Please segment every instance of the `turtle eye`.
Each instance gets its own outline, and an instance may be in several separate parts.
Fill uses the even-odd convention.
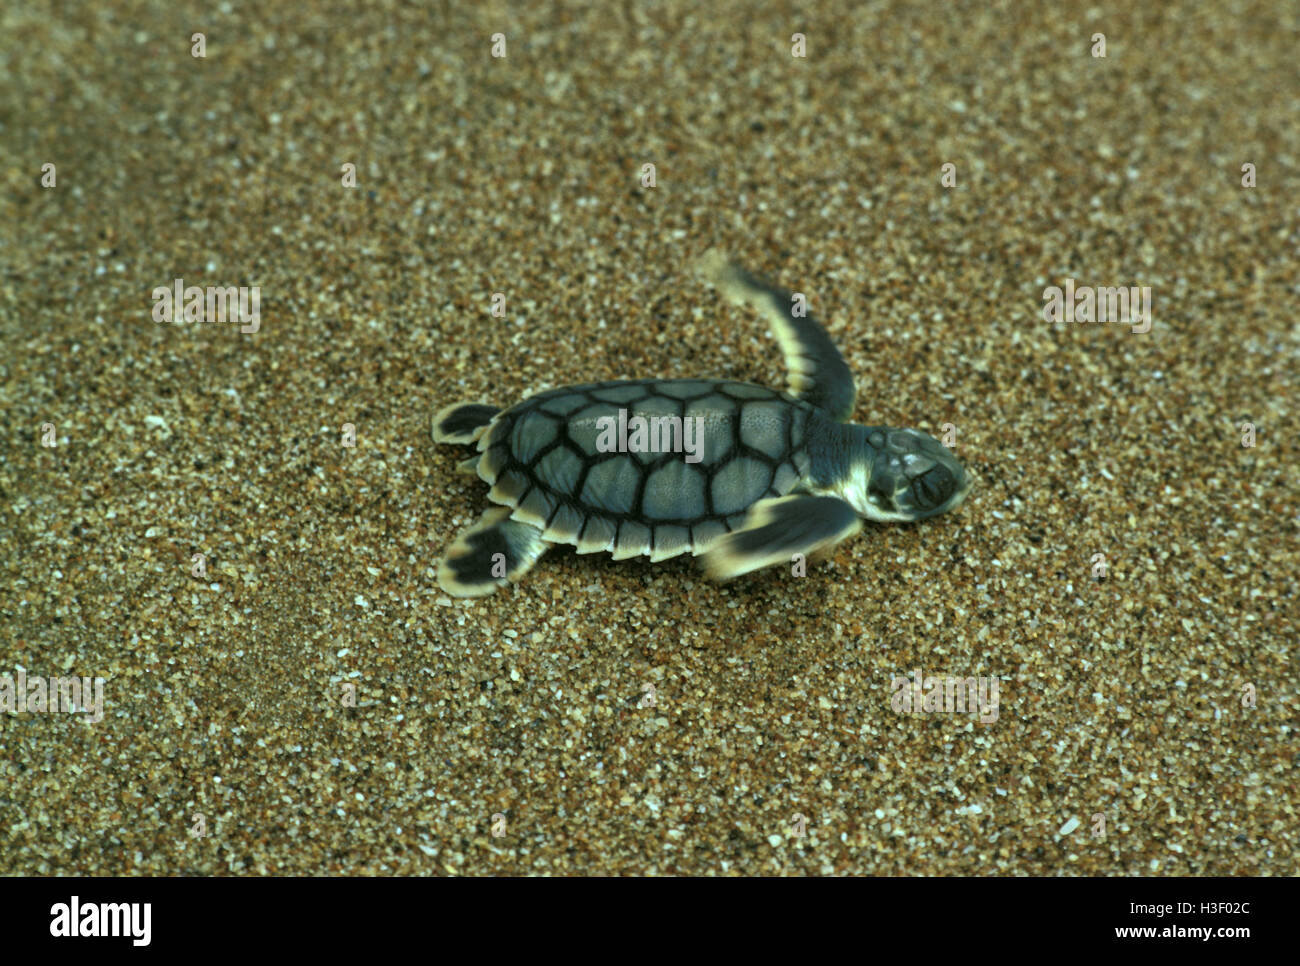
[[[912,494],[918,506],[924,509],[932,509],[941,505],[951,497],[955,488],[955,482],[951,474],[942,466],[935,466],[913,480],[911,486]]]

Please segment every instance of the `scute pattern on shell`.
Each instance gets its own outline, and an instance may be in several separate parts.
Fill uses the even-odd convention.
[[[718,380],[630,380],[565,387],[536,395],[497,415],[479,441],[478,475],[491,485],[490,499],[513,508],[512,517],[541,528],[546,541],[577,546],[579,553],[611,551],[617,559],[645,554],[657,561],[689,551],[699,554],[742,522],[746,510],[757,500],[790,492],[809,468],[803,447],[805,426],[811,406],[786,394],[757,385]],[[621,407],[629,416],[702,417],[703,458],[697,463],[686,462],[684,453],[598,452],[599,418],[617,416]]]

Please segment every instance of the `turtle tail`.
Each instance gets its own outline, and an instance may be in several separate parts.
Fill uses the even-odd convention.
[[[458,403],[443,408],[434,415],[432,425],[434,442],[445,444],[471,445],[475,443],[492,420],[501,410],[497,407],[480,403]]]

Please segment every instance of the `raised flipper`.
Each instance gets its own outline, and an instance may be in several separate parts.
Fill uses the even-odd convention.
[[[448,549],[437,570],[437,582],[444,591],[456,597],[476,597],[491,593],[508,582],[515,581],[529,570],[550,545],[537,527],[510,518],[510,507],[494,507],[486,512],[480,521],[462,532]]]
[[[792,314],[793,302],[791,293],[769,286],[730,261],[720,252],[712,251],[701,260],[700,270],[702,275],[732,301],[750,304],[767,319],[783,351],[788,371],[787,379],[790,393],[822,409],[838,421],[848,420],[854,408],[855,389],[852,374],[844,359],[824,330],[810,315],[796,316]]]
[[[730,533],[715,543],[703,557],[704,566],[712,579],[725,580],[766,566],[790,562],[796,553],[808,557],[827,550],[856,533],[861,528],[861,520],[851,505],[838,497],[797,494],[759,501],[750,509],[741,528]]]
[[[432,423],[434,441],[438,443],[468,445],[475,443],[498,412],[502,411],[497,407],[479,403],[457,403],[443,408],[434,415]]]

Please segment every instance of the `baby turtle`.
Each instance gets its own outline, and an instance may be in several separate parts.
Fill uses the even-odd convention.
[[[940,442],[917,430],[848,424],[856,394],[850,369],[823,329],[808,315],[795,313],[791,295],[769,287],[717,254],[705,259],[705,276],[733,301],[748,302],[766,316],[783,350],[788,370],[789,393],[748,383],[709,379],[612,381],[552,389],[503,410],[480,403],[454,404],[432,418],[435,442],[476,446],[477,454],[459,465],[492,485],[488,497],[498,504],[456,538],[437,568],[437,581],[444,591],[458,597],[482,596],[523,575],[552,543],[575,545],[578,553],[611,552],[615,560],[647,554],[653,562],[688,552],[701,556],[709,575],[719,580],[826,550],[859,531],[861,519],[894,522],[924,519],[957,507],[971,487],[964,469]]]

